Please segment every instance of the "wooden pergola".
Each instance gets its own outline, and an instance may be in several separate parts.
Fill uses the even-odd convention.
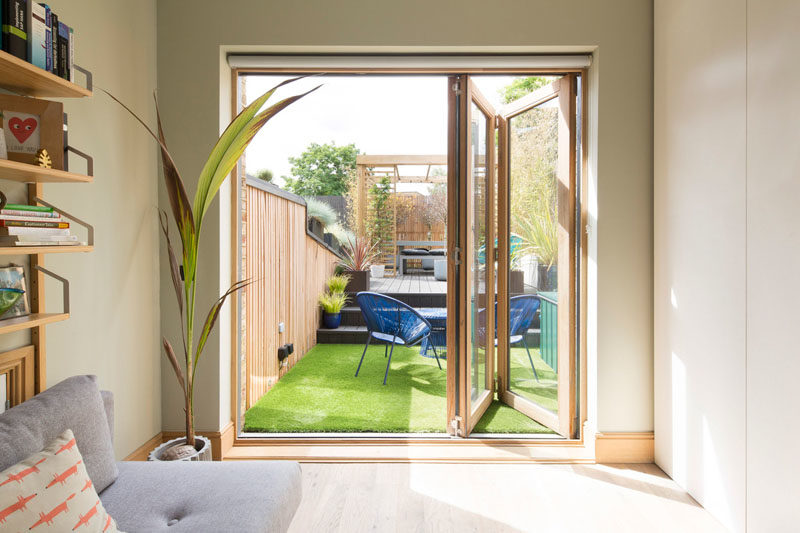
[[[447,166],[447,155],[358,155],[356,160],[358,203],[358,213],[364,214],[358,217],[358,225],[357,230],[360,236],[367,234],[365,225],[368,214],[368,192],[371,187],[384,178],[389,178],[391,186],[391,194],[397,194],[397,187],[398,183],[421,184],[447,183],[447,175],[432,175],[431,170],[433,166]],[[391,242],[381,242],[379,246],[381,251],[381,261],[387,269],[395,273],[396,259],[398,251],[397,240],[397,206],[393,202],[392,231],[393,238]],[[403,175],[400,168],[404,166],[427,167],[425,174],[411,175]]]

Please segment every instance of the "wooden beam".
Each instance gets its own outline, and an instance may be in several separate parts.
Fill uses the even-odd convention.
[[[356,161],[357,165],[376,166],[413,165],[447,165],[447,155],[365,155],[358,155]]]

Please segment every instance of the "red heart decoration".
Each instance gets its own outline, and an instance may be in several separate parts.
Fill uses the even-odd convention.
[[[24,143],[33,133],[38,125],[37,119],[31,118],[25,119],[24,121],[17,117],[12,117],[8,122],[11,132],[20,143]]]

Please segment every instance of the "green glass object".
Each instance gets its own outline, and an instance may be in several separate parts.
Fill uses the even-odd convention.
[[[0,288],[0,318],[17,303],[24,293],[24,290],[13,288]]]

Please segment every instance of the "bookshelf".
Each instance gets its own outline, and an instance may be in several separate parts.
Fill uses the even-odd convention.
[[[9,391],[8,397],[15,404],[46,388],[46,325],[69,319],[69,282],[43,268],[47,254],[91,252],[93,248],[91,241],[88,246],[0,247],[0,256],[27,256],[29,263],[27,284],[31,315],[0,320],[0,335],[26,330],[31,330],[31,345],[0,353],[0,372],[8,368],[11,376],[32,376],[33,387],[25,386],[21,390]],[[22,95],[40,98],[82,98],[92,96],[91,83],[91,74],[78,67],[87,77],[88,89],[59,77],[0,50],[0,88]],[[28,184],[28,204],[46,203],[43,199],[43,183],[92,183],[93,176],[42,167],[6,160],[0,160],[0,180],[9,180]],[[45,311],[45,279],[46,274],[61,281],[64,288],[64,311],[60,313],[49,313]],[[88,225],[90,233],[90,242],[92,229]]]
[[[85,88],[59,77],[4,51],[0,51],[0,86],[17,94],[42,98],[76,98],[92,96],[92,90]]]
[[[7,160],[0,159],[0,175],[3,179],[26,183],[91,183],[94,177],[60,170],[40,167],[33,165]]]

